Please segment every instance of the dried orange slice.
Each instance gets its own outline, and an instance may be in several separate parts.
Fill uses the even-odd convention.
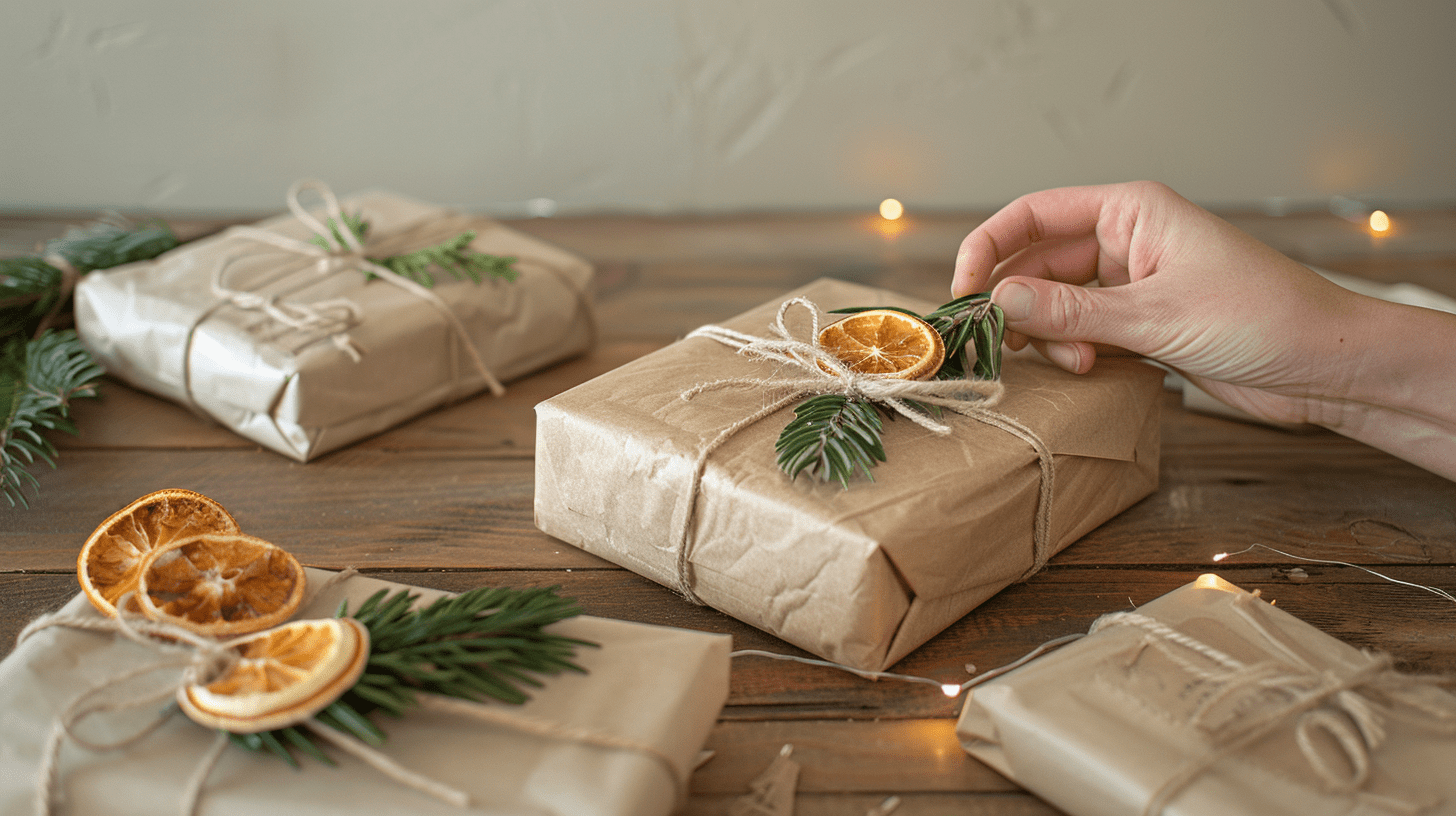
[[[819,344],[856,373],[891,378],[918,380],[931,379],[939,370],[945,358],[944,343],[939,333],[926,322],[906,313],[888,309],[875,309],[854,314],[822,329],[818,336]]]
[[[189,490],[173,488],[157,491],[135,500],[103,521],[88,538],[80,551],[77,562],[78,578],[84,592],[97,609],[108,616],[116,616],[116,602],[126,593],[135,591],[142,563],[151,551],[172,541],[205,532],[237,533],[241,528],[220,504],[207,497]],[[129,611],[138,611],[134,598],[128,607]]]
[[[196,684],[179,688],[177,698],[180,707],[193,720],[205,726],[240,733],[253,733],[286,727],[307,720],[356,684],[367,663],[370,651],[368,630],[362,623],[350,618],[293,621],[228,643],[241,654],[237,662],[219,678],[205,685]]]
[[[205,533],[173,541],[154,549],[145,557],[138,575],[136,597],[143,615],[150,619],[176,624],[209,637],[228,637],[261,631],[286,621],[300,606],[306,585],[304,569],[292,555],[268,541],[239,533]]]

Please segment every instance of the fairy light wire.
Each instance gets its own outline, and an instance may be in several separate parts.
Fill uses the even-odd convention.
[[[1264,549],[1282,556],[1305,562],[1344,566],[1356,569],[1393,583],[1429,592],[1456,604],[1456,597],[1449,591],[1436,587],[1403,580],[1379,572],[1360,565],[1338,560],[1315,558],[1296,555],[1262,544],[1256,543],[1236,552],[1222,552],[1213,556],[1212,561],[1221,562],[1228,558],[1250,552],[1257,548]]]
[[[1079,632],[1052,639],[1038,646],[1011,663],[983,672],[960,684],[949,683],[931,678],[890,672],[863,670],[830,661],[752,649],[734,651],[729,654],[731,659],[752,656],[799,663],[836,669],[875,681],[883,679],[917,683],[937,686],[947,697],[954,698],[973,687],[1017,668],[1048,651],[1086,636]],[[968,671],[974,672],[974,666],[967,665]]]

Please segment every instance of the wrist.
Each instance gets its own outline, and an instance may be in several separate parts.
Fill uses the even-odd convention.
[[[1342,369],[1321,408],[1312,411],[1312,422],[1396,455],[1449,478],[1456,479],[1456,316],[1439,311],[1361,298],[1360,318],[1335,332],[1334,352]]]

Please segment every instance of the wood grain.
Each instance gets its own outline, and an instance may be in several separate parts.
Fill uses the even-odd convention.
[[[20,627],[75,595],[74,554],[97,523],[132,499],[162,486],[187,486],[221,500],[248,531],[284,545],[311,566],[349,567],[402,583],[460,591],[480,585],[559,586],[589,614],[731,634],[737,648],[804,654],[771,636],[538,532],[533,519],[534,404],[662,346],[703,323],[719,321],[818,277],[831,276],[937,300],[946,297],[955,249],[984,213],[919,214],[895,225],[858,213],[686,217],[589,216],[519,221],[512,225],[573,250],[593,261],[602,341],[594,352],[510,384],[506,397],[462,400],[304,466],[271,453],[170,403],[111,382],[103,399],[74,405],[80,436],[59,438],[61,467],[35,471],[42,485],[29,511],[0,506],[0,653],[8,653]],[[1388,652],[1407,670],[1456,674],[1456,605],[1416,588],[1395,585],[1351,566],[1311,563],[1257,548],[1214,566],[1211,556],[1261,543],[1300,557],[1354,562],[1401,580],[1456,589],[1456,484],[1326,431],[1277,429],[1188,412],[1171,392],[1164,397],[1160,489],[1058,555],[1043,573],[1001,592],[901,661],[893,670],[950,683],[1011,661],[1049,638],[1085,630],[1100,614],[1134,608],[1211,570],[1278,603],[1280,607],[1353,645]],[[797,811],[801,815],[865,813],[893,793],[903,798],[895,816],[954,813],[990,816],[1046,816],[1059,813],[963,753],[952,734],[960,704],[927,684],[867,681],[843,671],[741,656],[733,662],[729,701],[707,744],[717,754],[694,775],[686,814],[723,814],[786,742],[804,765]],[[1401,214],[1395,234],[1379,239],[1328,213],[1229,214],[1230,221],[1304,263],[1382,281],[1410,281],[1456,296],[1456,211]],[[20,253],[83,217],[0,217],[0,255]],[[179,231],[194,236],[249,217],[181,221]]]

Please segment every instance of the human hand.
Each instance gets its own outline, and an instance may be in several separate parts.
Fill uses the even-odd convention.
[[[1022,196],[967,235],[957,257],[952,292],[957,296],[995,286],[992,298],[1007,313],[1007,345],[1016,350],[1030,342],[1055,364],[1079,374],[1092,368],[1099,343],[1119,347],[1170,365],[1213,396],[1254,415],[1280,422],[1340,424],[1370,347],[1382,329],[1383,303],[1343,290],[1160,184],[1140,182],[1105,186],[1056,189]]]

